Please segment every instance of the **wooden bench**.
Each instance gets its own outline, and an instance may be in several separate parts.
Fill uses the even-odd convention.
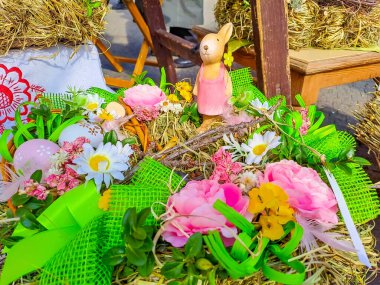
[[[331,50],[311,49],[303,49],[299,51],[289,50],[291,75],[291,89],[292,97],[297,94],[301,94],[304,100],[307,105],[316,104],[319,92],[321,88],[345,84],[380,77],[380,53],[374,52],[343,50]],[[250,67],[256,71],[256,58],[254,48],[241,48],[233,54],[235,61],[241,65]],[[200,40],[211,31],[201,26],[194,26],[193,31]]]

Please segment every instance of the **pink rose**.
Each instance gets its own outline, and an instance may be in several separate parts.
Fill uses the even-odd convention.
[[[156,118],[159,114],[160,103],[166,100],[166,96],[159,87],[155,86],[145,85],[137,85],[124,91],[125,96],[123,100],[126,104],[130,106],[136,115],[137,119],[142,120],[148,121]]]
[[[286,191],[289,197],[289,203],[302,217],[315,220],[322,223],[330,223],[335,224],[338,222],[337,211],[337,202],[332,191],[322,180],[316,171],[310,168],[300,166],[300,165],[293,161],[287,160],[283,160],[279,162],[273,163],[267,165],[263,175],[259,179],[261,183],[271,182],[278,185]]]
[[[210,180],[203,180],[201,181],[190,181],[180,192],[176,193],[169,198],[167,205],[167,213],[166,218],[169,222],[166,224],[162,237],[167,241],[176,247],[180,247],[184,246],[191,235],[197,232],[204,234],[212,230],[219,230],[224,240],[226,245],[231,245],[234,240],[233,233],[237,233],[236,227],[229,223],[226,218],[213,208],[214,202],[219,199],[250,220],[253,216],[247,210],[249,202],[248,197],[243,196],[241,190],[234,184],[230,183],[224,184],[220,184],[216,181]]]

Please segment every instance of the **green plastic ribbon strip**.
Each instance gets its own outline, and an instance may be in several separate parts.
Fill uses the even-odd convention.
[[[98,202],[100,195],[97,191],[94,183],[90,181],[71,190],[58,199],[41,214],[37,219],[47,230],[39,233],[25,228],[20,225],[17,227],[13,235],[25,238],[7,251],[7,255],[0,281],[0,285],[6,285],[29,273],[41,268],[62,248],[89,222],[103,213],[98,207]]]
[[[211,253],[226,270],[232,279],[244,278],[253,274],[261,269],[265,277],[271,280],[284,284],[292,284],[296,285],[304,283],[305,278],[305,266],[299,261],[288,261],[292,258],[292,254],[298,247],[303,235],[303,230],[301,226],[294,222],[290,222],[285,225],[285,232],[282,238],[276,242],[272,242],[267,238],[264,237],[260,239],[255,238],[258,233],[251,223],[233,209],[218,199],[214,204],[214,208],[226,217],[228,221],[237,226],[242,232],[238,235],[239,239],[235,241],[230,253],[226,249],[220,236],[219,232],[214,231],[203,237],[205,242]],[[268,260],[271,255],[276,256],[284,265],[297,272],[290,274],[281,272],[271,267]],[[290,236],[288,241],[280,246],[279,242]],[[253,252],[252,257],[248,252],[247,248]]]

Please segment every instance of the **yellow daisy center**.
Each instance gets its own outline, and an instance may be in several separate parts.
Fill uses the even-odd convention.
[[[89,160],[89,165],[93,171],[99,171],[99,164],[103,162],[106,162],[106,169],[107,171],[110,165],[110,161],[107,156],[101,155],[93,155]]]
[[[268,145],[266,144],[261,144],[254,146],[252,149],[253,153],[256,155],[260,155],[264,153],[267,148]]]
[[[114,118],[112,114],[107,112],[108,111],[103,110],[99,116],[100,119],[108,121],[112,121]]]
[[[98,103],[96,102],[92,102],[86,105],[87,109],[92,111],[97,109],[98,105]]]

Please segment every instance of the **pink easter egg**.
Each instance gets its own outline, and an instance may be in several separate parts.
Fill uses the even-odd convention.
[[[48,140],[44,139],[34,139],[25,142],[18,147],[14,154],[14,159],[13,163],[16,171],[21,170],[26,174],[31,174],[37,170],[41,170],[45,175],[49,169],[51,165],[50,158],[53,154],[59,151],[60,147],[56,144]]]

